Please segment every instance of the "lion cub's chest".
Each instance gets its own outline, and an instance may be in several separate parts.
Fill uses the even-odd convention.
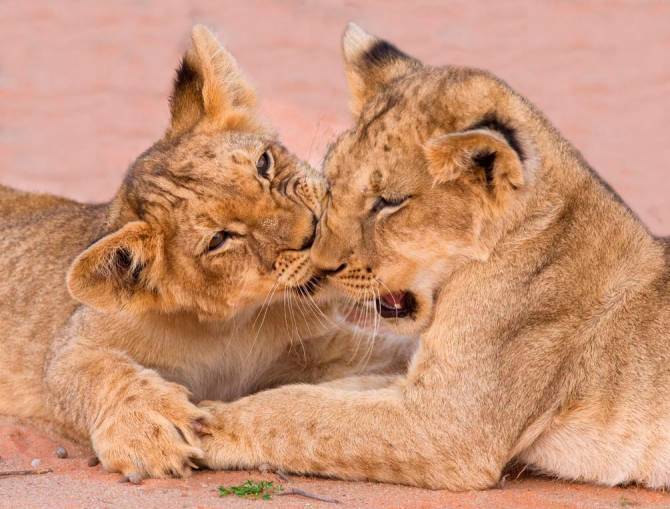
[[[190,390],[192,401],[200,401],[205,399],[230,401],[251,393],[264,385],[264,376],[278,364],[287,347],[285,339],[273,337],[270,331],[255,335],[249,330],[219,336],[194,338],[190,341],[177,343],[166,341],[161,349],[161,359],[144,359],[144,365],[156,369],[165,379],[181,384]]]

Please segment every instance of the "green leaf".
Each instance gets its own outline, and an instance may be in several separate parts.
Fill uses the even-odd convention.
[[[220,497],[234,495],[242,498],[270,500],[273,494],[283,491],[283,487],[271,481],[259,480],[261,481],[247,480],[243,483],[235,486],[219,486],[218,489]]]

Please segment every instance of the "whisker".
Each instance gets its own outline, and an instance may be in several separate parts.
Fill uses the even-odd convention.
[[[291,318],[293,325],[294,329],[293,329],[297,337],[303,352],[303,357],[305,365],[307,364],[307,357],[306,350],[295,316],[293,312],[293,304],[292,300],[295,296],[291,292],[287,292],[289,299],[289,314]]]
[[[362,322],[361,324],[360,313],[361,307],[360,300],[354,300],[352,296],[353,305],[352,303],[352,308],[356,314],[356,325],[357,325],[354,337],[357,341],[355,350],[349,362],[352,362],[356,359],[360,350],[361,344],[365,336],[365,330],[368,314],[368,306],[363,305],[363,313]],[[363,296],[362,302],[367,302],[367,290],[365,290],[365,294]]]
[[[268,292],[260,308],[252,325],[252,330],[254,329],[259,317],[260,317],[266,304],[267,303],[268,303],[275,288],[279,283],[278,279],[273,286]]]
[[[318,137],[320,131],[321,125],[322,120],[324,115],[321,115],[317,120],[317,121],[314,134],[311,141],[309,148],[307,152],[307,156],[306,160],[309,161],[311,157],[315,142]]]
[[[294,341],[293,334],[290,326],[288,322],[287,309],[287,303],[288,299],[285,293],[282,300],[282,305],[284,318],[284,322],[286,330],[286,333],[289,337],[289,352],[293,351]],[[290,307],[290,302],[289,305]]]
[[[277,280],[271,289],[266,300],[267,306],[265,302],[262,307],[266,307],[261,322],[254,338],[252,342],[247,356],[247,360],[249,359],[254,349],[256,343],[266,319],[268,311],[275,293],[279,285],[279,281]],[[253,331],[253,325],[252,328]]]
[[[307,315],[309,315],[309,309],[306,316],[305,311],[304,305],[301,301],[300,295],[302,295],[300,287],[297,287],[298,293],[299,295],[293,295],[291,298],[295,300],[296,306],[302,317],[304,321],[310,337],[314,337],[314,333],[310,325],[311,320],[307,319]]]
[[[333,327],[337,329],[341,329],[342,325],[336,322],[331,318],[325,314],[308,290],[302,290],[305,297],[307,297],[307,304],[311,306],[317,313],[317,317],[319,321],[323,328]],[[313,287],[310,289],[317,289],[320,287],[319,283],[312,283]]]
[[[370,339],[370,344],[368,350],[365,355],[363,365],[361,369],[366,369],[369,363],[373,353],[380,323],[380,318],[378,313],[373,309],[372,313],[374,317],[372,331]],[[379,297],[377,288],[373,287],[372,289],[373,296],[373,300]]]
[[[312,316],[318,323],[320,329],[326,329],[328,325],[323,319],[320,314],[318,308],[315,308],[314,304],[309,297],[309,293],[301,288],[299,288],[298,291],[299,295],[298,299],[303,301],[302,306],[303,304],[307,314],[311,320]],[[311,330],[309,334],[312,334]]]
[[[389,294],[390,294],[394,293],[385,285],[381,279],[375,277],[374,280],[378,283],[376,284],[382,285]],[[395,310],[396,316],[396,318],[398,318],[397,313],[397,309]]]

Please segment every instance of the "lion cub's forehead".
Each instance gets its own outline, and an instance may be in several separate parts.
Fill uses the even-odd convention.
[[[242,133],[223,133],[219,135],[197,135],[183,141],[169,153],[164,154],[163,161],[168,173],[173,175],[183,182],[189,181],[194,185],[206,186],[210,185],[223,186],[239,185],[250,179],[257,159],[265,149],[276,144],[275,140],[257,135]]]
[[[261,193],[262,187],[255,177],[255,160],[274,141],[257,135],[240,133],[223,133],[218,135],[210,133],[205,135],[192,135],[176,141],[163,139],[139,158],[131,168],[125,180],[123,188],[127,204],[132,216],[167,227],[191,215],[216,208],[236,197],[253,197]]]
[[[424,145],[435,136],[466,129],[483,121],[506,108],[509,91],[498,79],[485,72],[474,69],[450,67],[438,69],[429,68],[393,83],[382,93],[365,106],[355,126],[341,135],[330,148],[324,163],[325,173],[331,187],[340,196],[356,193],[379,193],[388,185],[400,184],[404,185],[411,181],[422,180],[424,176],[419,170],[425,166]]]
[[[219,162],[225,162],[229,156],[237,152],[251,156],[256,154],[261,151],[273,141],[271,138],[253,134],[231,132],[233,133],[222,133],[216,136],[201,134],[185,140],[180,144],[175,155],[175,160],[198,160],[201,162],[209,160],[219,160]]]

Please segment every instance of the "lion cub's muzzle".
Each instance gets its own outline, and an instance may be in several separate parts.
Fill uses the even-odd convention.
[[[314,268],[311,262],[308,248],[300,251],[286,251],[280,254],[275,264],[275,269],[278,283],[285,288],[292,289],[301,294],[314,294],[317,290],[323,278]],[[311,245],[312,239],[308,239],[305,243]]]
[[[375,310],[382,318],[389,319],[415,318],[419,307],[419,300],[413,292],[408,290],[392,290],[376,277],[371,269],[358,266],[354,264],[342,263],[338,267],[330,269],[319,268],[319,274],[322,279],[327,278],[328,282],[355,303],[362,306],[371,304]]]

